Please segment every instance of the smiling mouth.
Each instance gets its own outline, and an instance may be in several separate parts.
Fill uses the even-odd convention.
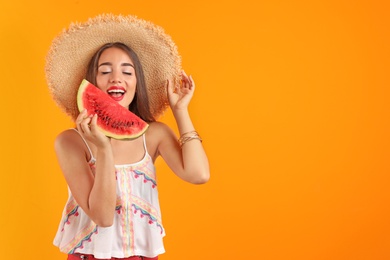
[[[123,99],[124,95],[127,92],[124,89],[120,88],[113,87],[113,88],[108,89],[107,92],[109,96],[113,99],[117,101],[119,101]]]

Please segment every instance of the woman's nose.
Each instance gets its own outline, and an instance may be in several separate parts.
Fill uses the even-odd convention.
[[[110,81],[113,83],[120,83],[122,82],[120,73],[114,72],[110,75],[112,75]]]
[[[113,83],[121,83],[121,80],[116,78],[112,78],[110,82]]]

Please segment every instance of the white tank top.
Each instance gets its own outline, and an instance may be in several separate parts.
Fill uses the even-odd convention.
[[[165,235],[165,231],[162,225],[160,208],[159,204],[155,170],[152,159],[148,153],[146,147],[145,133],[143,139],[145,154],[143,159],[136,163],[120,165],[115,165],[116,171],[117,189],[117,200],[116,211],[112,227],[103,228],[96,225],[77,204],[69,188],[68,189],[69,196],[62,214],[62,218],[54,240],[54,245],[60,248],[61,252],[68,254],[80,253],[93,255],[97,258],[123,258],[138,255],[148,257],[154,257],[165,252],[163,244],[163,238]],[[93,172],[94,172],[95,159],[85,139],[80,135],[86,144],[91,156],[89,163]]]

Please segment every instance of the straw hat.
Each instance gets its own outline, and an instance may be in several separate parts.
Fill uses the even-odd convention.
[[[170,36],[166,34],[162,28],[149,22],[130,15],[126,16],[108,14],[104,14],[90,19],[84,23],[73,23],[58,36],[54,39],[47,56],[45,71],[49,88],[53,98],[63,111],[75,120],[79,113],[76,101],[77,91],[81,82],[85,78],[88,62],[99,48],[103,45],[110,42],[121,42],[132,48],[137,54],[143,67],[151,112],[154,117],[158,118],[168,106],[168,102],[165,87],[167,79],[172,79],[178,85],[181,68],[181,60],[176,47]]]

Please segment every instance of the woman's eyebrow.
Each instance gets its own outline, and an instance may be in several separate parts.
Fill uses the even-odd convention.
[[[109,62],[103,62],[105,63],[100,63],[102,64],[98,65],[98,67],[106,65],[110,66],[113,64]]]
[[[106,65],[108,66],[112,66],[112,63],[110,62],[103,62],[105,63],[100,63],[102,64],[98,65],[98,67]],[[122,63],[121,66],[130,66],[134,68],[134,65],[130,63]]]
[[[134,65],[130,63],[122,63],[121,66],[130,66],[134,68]]]

